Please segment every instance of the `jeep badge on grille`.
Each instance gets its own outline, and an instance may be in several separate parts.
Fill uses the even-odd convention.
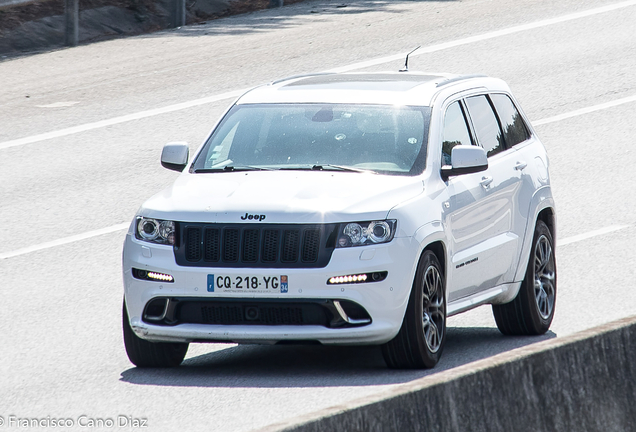
[[[254,220],[263,221],[266,217],[266,215],[251,214],[245,213],[245,215],[240,217],[243,220]]]

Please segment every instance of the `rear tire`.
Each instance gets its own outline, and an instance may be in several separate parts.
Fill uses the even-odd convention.
[[[412,369],[433,368],[438,362],[442,353],[446,337],[446,299],[444,275],[439,261],[434,253],[426,250],[422,255],[418,264],[407,308],[400,331],[395,338],[382,346],[382,353],[389,368],[398,369]]]
[[[136,367],[155,367],[159,368],[166,367],[174,367],[180,365],[185,357],[189,344],[184,343],[151,342],[140,338],[135,334],[130,325],[126,304],[124,299],[122,315],[123,334],[125,347],[129,359]]]
[[[554,316],[557,285],[557,277],[553,238],[546,224],[538,219],[535,229],[531,251],[525,277],[521,285],[520,291],[512,302],[501,305],[493,305],[493,313],[498,328],[504,335],[542,335],[549,329]]]

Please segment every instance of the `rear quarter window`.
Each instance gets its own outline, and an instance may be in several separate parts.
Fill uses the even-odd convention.
[[[514,105],[510,97],[504,94],[492,94],[490,97],[495,107],[502,127],[504,139],[508,147],[511,147],[525,141],[530,138],[530,133],[523,119]]]
[[[502,133],[498,122],[494,112],[486,96],[481,95],[466,98],[466,103],[470,117],[472,121],[478,143],[486,150],[488,158],[504,150],[505,146]]]

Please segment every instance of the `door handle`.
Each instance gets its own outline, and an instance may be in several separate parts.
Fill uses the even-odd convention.
[[[523,170],[527,165],[527,163],[523,161],[518,161],[514,167],[515,170]]]
[[[484,176],[480,182],[480,185],[486,188],[492,183],[493,179],[494,178],[490,177]]]

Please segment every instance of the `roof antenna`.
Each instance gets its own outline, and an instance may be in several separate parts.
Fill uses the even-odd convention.
[[[411,54],[421,47],[421,45],[420,45],[407,54],[406,57],[405,64],[403,68],[398,71],[400,72],[408,72],[408,63],[409,55]]]

